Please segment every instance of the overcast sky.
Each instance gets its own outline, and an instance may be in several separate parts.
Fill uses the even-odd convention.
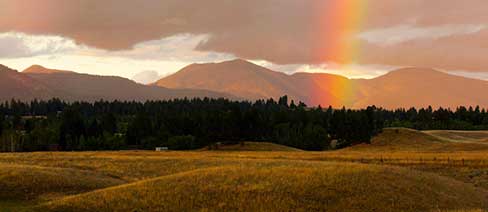
[[[48,67],[94,74],[130,77],[142,71],[155,71],[164,76],[194,62],[217,62],[240,57],[282,72],[292,73],[297,71],[328,72],[354,77],[373,77],[395,68],[408,66],[433,67],[460,75],[478,78],[488,78],[488,7],[488,1],[483,0],[261,0],[54,0],[0,0],[0,63],[21,70],[33,64],[39,64]]]

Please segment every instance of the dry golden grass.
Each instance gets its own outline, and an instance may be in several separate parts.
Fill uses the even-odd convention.
[[[483,145],[448,141],[428,133],[408,130],[388,129],[375,139],[373,144],[327,152],[281,151],[236,151],[176,151],[164,152],[142,151],[96,152],[17,153],[0,154],[0,211],[19,211],[18,205],[28,206],[24,210],[57,211],[177,211],[208,210],[212,211],[235,210],[268,211],[279,210],[378,211],[484,211],[488,209],[488,152],[485,148],[476,149],[471,145]],[[253,144],[257,150],[268,148]]]
[[[209,168],[176,174],[70,197],[43,205],[36,209],[43,211],[201,211],[281,211],[286,210],[317,211],[425,211],[433,209],[478,209],[486,206],[486,194],[464,183],[447,178],[396,167],[334,162],[304,162],[276,161],[271,163],[259,163],[240,166],[227,166],[216,168]]]
[[[13,165],[0,163],[0,211],[21,211],[26,205],[32,205],[36,203],[49,201],[63,197],[67,195],[91,191],[97,189],[118,185],[125,183],[124,181],[101,175],[95,172],[84,171],[75,169],[63,168],[56,168],[25,165]]]
[[[291,147],[265,142],[243,142],[243,144],[223,145],[218,147],[218,149],[212,149],[212,151],[304,151],[302,150]],[[201,150],[209,150],[209,148],[205,148]]]
[[[475,132],[449,131],[420,131],[403,128],[389,128],[384,130],[384,132],[372,139],[372,145],[359,145],[352,148],[356,150],[377,151],[404,151],[427,152],[448,152],[473,151],[488,150],[488,142],[481,142],[482,139],[488,139],[488,132],[480,131]],[[474,137],[478,137],[478,142],[473,141]],[[482,138],[480,137],[486,133],[486,137]],[[454,139],[455,136],[457,140]]]
[[[124,181],[101,175],[95,172],[85,171],[66,168],[52,168],[24,165],[10,165],[0,164],[0,192],[0,199],[14,199],[31,200],[40,197],[64,195],[89,191],[96,189],[119,185],[125,183]]]
[[[475,143],[484,143],[488,144],[488,131],[465,131],[443,130],[436,130],[434,131],[423,131],[425,132],[432,135],[445,139],[452,142],[456,142]]]

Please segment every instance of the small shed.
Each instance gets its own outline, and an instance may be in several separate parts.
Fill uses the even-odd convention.
[[[156,147],[156,149],[154,150],[159,151],[167,151],[170,149],[167,147]]]

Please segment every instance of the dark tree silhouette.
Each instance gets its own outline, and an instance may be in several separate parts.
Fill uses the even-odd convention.
[[[52,150],[57,144],[64,150],[104,150],[136,148],[149,149],[160,146],[165,146],[176,149],[195,149],[221,142],[238,144],[244,141],[267,141],[308,150],[323,150],[328,148],[331,141],[335,140],[339,148],[361,143],[367,143],[385,127],[407,127],[422,130],[436,129],[463,130],[488,130],[488,112],[479,106],[471,107],[458,107],[454,111],[448,108],[439,108],[435,110],[431,107],[388,110],[371,106],[364,109],[351,110],[346,108],[336,109],[329,106],[325,109],[321,107],[308,107],[301,102],[297,104],[285,96],[276,101],[272,99],[253,101],[232,101],[225,99],[179,99],[166,101],[124,102],[117,101],[77,102],[69,103],[54,99],[48,101],[36,100],[26,103],[14,100],[0,103],[0,134],[12,133],[16,139],[21,139],[19,150],[32,151]],[[7,149],[1,145],[0,149]]]

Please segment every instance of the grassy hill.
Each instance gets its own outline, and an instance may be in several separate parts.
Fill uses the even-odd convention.
[[[471,143],[475,143],[488,144],[488,131],[466,131],[444,130],[435,130],[433,131],[424,131],[424,132],[434,136],[436,136],[448,141],[455,142]]]
[[[488,150],[488,142],[485,143],[481,142],[485,138],[488,139],[488,132],[484,132],[480,131],[476,132],[446,131],[421,131],[404,128],[388,128],[371,140],[371,144],[364,144],[355,146],[347,149],[350,150],[373,151],[410,151],[433,152],[471,151]],[[478,140],[478,142],[474,142],[473,140]],[[482,138],[485,134],[487,137]]]
[[[326,211],[394,211],[398,210],[411,211],[425,211],[435,208],[456,210],[478,208],[485,203],[486,194],[467,184],[447,178],[401,168],[345,163],[323,162],[300,162],[280,161],[280,162],[252,164],[238,167],[228,166],[201,169],[176,174],[73,196],[41,205],[38,211],[184,211],[188,210],[219,211],[281,211],[285,210]]]
[[[0,164],[0,211],[8,210],[1,205],[6,205],[13,206],[12,203],[25,202],[40,202],[47,201],[72,194],[76,194],[125,183],[124,181],[94,172],[80,170],[69,168],[59,168],[24,165]],[[16,211],[26,204],[22,203],[20,208],[16,208]]]

